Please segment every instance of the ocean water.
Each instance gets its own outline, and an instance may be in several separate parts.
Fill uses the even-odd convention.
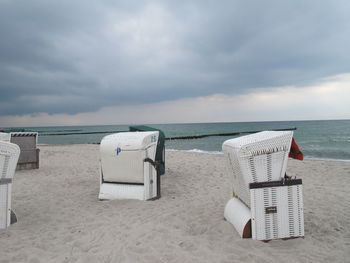
[[[325,159],[350,161],[350,120],[322,120],[318,121],[294,121],[272,122],[245,122],[223,123],[204,123],[182,124],[159,124],[147,125],[160,129],[165,133],[166,137],[174,137],[211,134],[255,131],[295,128],[294,136],[305,157],[311,159]],[[38,141],[42,144],[68,144],[99,143],[103,137],[108,134],[120,131],[129,131],[129,125],[107,125],[105,126],[87,126],[43,127],[23,127],[25,130],[38,131],[39,135]],[[198,139],[172,140],[166,140],[166,149],[174,150],[197,151],[212,153],[221,153],[222,143],[226,140],[238,136],[215,136]]]

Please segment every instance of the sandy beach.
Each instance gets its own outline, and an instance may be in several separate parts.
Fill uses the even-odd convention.
[[[166,151],[166,173],[161,179],[161,199],[154,201],[124,200],[98,201],[99,183],[99,145],[78,145],[56,146],[40,145],[40,169],[16,171],[12,193],[12,207],[19,221],[6,229],[0,229],[0,263],[13,262],[200,262],[349,262],[350,250],[350,162],[312,161],[308,160],[302,161],[289,160],[288,174],[303,179],[305,230],[305,237],[286,241],[276,240],[266,243],[249,239],[241,239],[231,224],[224,220],[223,214],[225,205],[231,194],[230,178],[225,172],[223,155],[218,155],[184,152]]]

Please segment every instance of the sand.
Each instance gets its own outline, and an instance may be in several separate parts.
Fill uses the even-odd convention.
[[[99,145],[48,146],[40,145],[40,169],[17,171],[14,178],[12,207],[18,218],[18,222],[5,229],[0,229],[0,263],[13,262],[203,262],[350,262],[350,162],[302,161],[289,160],[288,173],[303,179],[304,197],[305,237],[286,241],[276,240],[266,243],[249,239],[241,239],[231,224],[224,220],[223,214],[225,205],[231,195],[230,179],[224,171],[224,155],[216,155],[168,151],[166,155],[166,175],[161,177],[162,198],[155,201],[124,200],[98,201],[99,183]]]

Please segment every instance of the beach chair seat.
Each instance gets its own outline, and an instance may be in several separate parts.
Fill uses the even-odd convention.
[[[11,197],[12,179],[14,175],[16,168],[17,163],[20,153],[20,148],[15,144],[8,142],[4,141],[0,141],[0,228],[6,228],[10,225],[11,221]]]
[[[222,147],[227,161],[228,172],[232,179],[233,198],[238,199],[227,203],[225,210],[225,218],[239,229],[240,235],[243,236],[242,229],[237,223],[238,221],[242,225],[247,224],[251,224],[251,231],[253,239],[266,240],[281,238],[299,237],[304,235],[303,207],[302,196],[302,184],[301,179],[286,179],[285,177],[289,152],[293,135],[293,131],[265,131],[228,140],[224,142]],[[245,216],[242,217],[243,212],[246,216],[246,211],[237,208],[236,202],[242,202],[250,211],[250,220]],[[239,217],[233,220],[232,215]],[[229,211],[236,208],[235,213]],[[242,221],[244,217],[244,224]]]
[[[100,149],[101,162],[100,160],[101,181],[99,197],[100,200],[113,199],[133,199],[146,200],[160,198],[160,175],[157,170],[158,168],[156,160],[155,162],[156,151],[159,135],[159,131],[151,131],[149,132],[122,132],[106,136],[101,140]]]

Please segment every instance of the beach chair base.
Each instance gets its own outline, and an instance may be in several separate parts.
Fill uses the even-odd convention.
[[[300,237],[304,237],[304,223],[303,208],[302,187],[302,183],[301,179],[290,179],[292,180],[280,181],[275,181],[250,184],[251,213],[252,223],[252,238],[258,240],[286,239]]]
[[[132,199],[145,200],[144,197],[144,186],[142,185],[125,184],[109,183],[102,183],[100,187],[99,199],[102,200],[126,199]]]

